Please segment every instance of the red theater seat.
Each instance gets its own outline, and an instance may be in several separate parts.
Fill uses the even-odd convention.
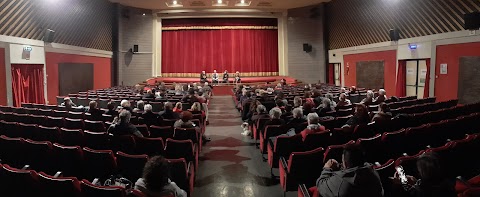
[[[44,172],[40,172],[38,178],[39,176],[39,181],[41,189],[41,196],[58,197],[67,197],[65,196],[74,197],[82,197],[81,192],[80,183],[76,177],[55,177],[45,174]]]
[[[279,161],[280,179],[280,184],[284,192],[293,191],[297,188],[299,183],[305,183],[314,184],[316,179],[319,177],[323,168],[323,160],[324,148],[319,148],[314,150],[303,152],[292,152],[287,160],[285,157],[281,157]],[[314,186],[312,185],[306,185],[309,186]]]
[[[35,171],[31,170],[23,170],[11,167],[7,164],[3,164],[3,166],[0,170],[0,186],[1,184],[0,191],[2,196],[15,197],[38,196],[40,191],[38,179],[38,175]]]
[[[85,147],[83,149],[84,157],[83,176],[89,180],[93,180],[95,178],[100,178],[103,182],[107,178],[114,174],[116,170],[116,161],[112,151],[110,150],[95,150]]]
[[[140,137],[136,137],[135,139],[136,143],[136,147],[135,152],[138,154],[146,154],[150,156],[161,155],[165,155],[164,150],[164,142],[162,138],[150,138]]]
[[[126,193],[124,188],[119,186],[98,186],[91,183],[90,181],[83,179],[81,182],[81,187],[82,195],[86,197],[86,196],[90,197],[90,196],[94,197],[98,196],[99,197],[125,197]]]
[[[117,152],[116,155],[116,160],[118,168],[118,173],[125,177],[133,182],[142,177],[143,168],[148,160],[148,155],[144,154],[140,155],[132,155],[121,152]]]

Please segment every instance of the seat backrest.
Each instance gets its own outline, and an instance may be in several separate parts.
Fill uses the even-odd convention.
[[[354,142],[355,141],[350,141],[345,144],[338,145],[334,145],[328,146],[325,150],[324,156],[323,158],[323,162],[327,162],[330,159],[334,159],[338,161],[342,161],[342,157],[343,151],[345,146],[349,144],[353,144]]]
[[[56,156],[55,159],[56,163],[55,164],[56,169],[61,170],[65,176],[69,176],[80,177],[82,172],[83,160],[83,151],[81,147],[79,146],[67,146],[55,143],[52,147]]]
[[[283,157],[287,158],[292,152],[296,152],[303,151],[304,149],[302,142],[302,136],[300,135],[296,135],[292,136],[278,136],[275,142],[275,143],[274,147],[272,147],[279,158]]]
[[[184,158],[188,161],[193,161],[194,159],[194,146],[192,141],[190,140],[179,140],[167,139],[166,142],[165,148],[165,152],[166,158],[171,159],[175,159]]]
[[[134,139],[133,135],[122,135],[120,136],[110,136],[110,149],[111,149],[116,152],[117,151],[121,151],[127,153],[134,153],[136,145],[135,139]]]
[[[119,186],[98,186],[93,184],[84,178],[81,182],[81,188],[83,197],[84,196],[89,196],[114,197],[125,197],[126,195],[125,189]]]
[[[65,126],[65,122],[63,117],[58,117],[48,116],[47,115],[45,124],[43,124],[44,126],[55,127],[61,128]]]
[[[9,164],[16,167],[22,167],[24,164],[24,159],[25,149],[24,145],[25,141],[23,138],[11,138],[4,135],[0,136],[0,158],[2,158],[2,162],[5,163]]]
[[[81,197],[80,189],[80,183],[76,177],[56,177],[58,178],[45,174],[44,172],[40,172],[39,175],[39,179],[40,185],[42,189],[42,195],[44,196],[55,197],[63,197],[68,196],[77,197]]]
[[[384,150],[382,146],[381,137],[382,137],[381,133],[376,135],[370,138],[359,138],[356,142],[356,144],[360,145],[365,153],[366,161],[371,162],[375,162],[375,159],[382,155],[382,150]]]
[[[151,137],[155,138],[160,137],[165,140],[169,138],[173,138],[174,136],[174,130],[172,126],[159,126],[151,125],[149,129],[150,133],[150,137]]]
[[[165,155],[164,150],[164,142],[162,138],[149,138],[141,137],[137,137],[135,138],[136,144],[136,148],[135,152],[138,154],[146,154],[150,156],[161,155]]]
[[[140,155],[132,155],[119,151],[120,152],[116,152],[116,160],[118,168],[118,173],[130,180],[133,181],[137,180],[137,179],[142,177],[142,175],[143,169],[148,160],[148,155],[144,154]]]
[[[35,134],[33,140],[40,141],[49,141],[53,143],[58,142],[60,142],[60,133],[57,127],[47,127],[39,125],[37,129],[38,133],[36,136]]]
[[[0,171],[0,178],[1,176],[0,182],[1,186],[2,196],[37,196],[40,190],[39,188],[38,175],[35,171],[31,170],[23,170],[12,167],[11,166],[3,163],[3,167]],[[22,189],[17,189],[20,188]]]
[[[86,129],[83,133],[85,141],[85,146],[95,149],[109,149],[109,135],[105,132],[94,132],[86,131]]]
[[[335,144],[335,141],[333,137],[332,138],[332,133],[328,130],[326,131],[308,134],[303,142],[306,151],[307,150],[312,150],[321,147],[325,148],[332,144]]]
[[[395,166],[399,166],[400,164],[403,168],[406,175],[407,174],[415,177],[419,177],[419,176],[416,164],[417,160],[424,152],[425,151],[420,151],[418,154],[410,156],[403,156],[398,158],[395,162]]]
[[[65,118],[65,128],[72,129],[84,129],[84,123],[83,119],[75,119]]]
[[[94,150],[87,147],[83,147],[84,159],[84,171],[85,177],[89,179],[89,180],[93,180],[93,178],[99,178],[102,180],[114,174],[116,167],[116,163],[115,158],[111,150]]]
[[[136,128],[138,128],[136,129],[140,131],[144,137],[150,137],[150,134],[148,126],[144,124],[139,124],[141,125],[135,125]]]
[[[60,128],[61,138],[61,144],[69,146],[83,146],[85,142],[84,136],[84,132],[80,129],[74,129]]]
[[[177,140],[191,140],[195,145],[195,143],[199,143],[199,138],[200,136],[196,130],[196,128],[174,128],[174,139]]]
[[[292,152],[289,159],[288,164],[288,171],[291,176],[295,177],[298,183],[313,183],[320,175],[323,168],[323,161],[322,157],[324,153],[324,149],[321,147],[310,151],[300,152]]]
[[[34,141],[27,139],[24,144],[25,150],[25,155],[24,156],[27,163],[31,165],[32,169],[35,169],[40,171],[49,172],[55,171],[56,170],[49,167],[55,163],[53,160],[53,151],[51,142],[45,141]]]
[[[171,181],[175,182],[179,187],[185,191],[189,192],[190,191],[189,180],[187,165],[187,161],[183,158],[179,158],[181,159],[167,159],[169,166],[170,171]]]
[[[88,130],[92,132],[105,132],[106,130],[105,126],[103,122],[104,121],[98,121],[84,120],[85,128],[85,130]]]

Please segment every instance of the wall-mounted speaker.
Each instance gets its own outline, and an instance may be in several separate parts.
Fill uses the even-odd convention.
[[[46,29],[44,33],[43,41],[48,43],[52,43],[54,41],[55,31],[54,31],[50,29]]]
[[[133,53],[138,53],[139,51],[138,45],[134,45],[133,48]]]
[[[464,28],[467,30],[476,30],[480,28],[480,12],[475,12],[471,13],[468,13],[464,15],[464,22],[465,20]]]
[[[391,29],[389,30],[390,40],[393,41],[398,41],[400,38],[400,30],[395,28],[396,29]]]
[[[304,43],[303,46],[303,51],[307,53],[312,52],[312,45],[308,44],[309,43]]]

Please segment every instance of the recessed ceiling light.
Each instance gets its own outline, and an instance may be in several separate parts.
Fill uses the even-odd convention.
[[[222,4],[224,2],[221,0],[217,0],[217,3]]]
[[[245,0],[241,0],[240,3],[243,4],[245,3]]]
[[[252,1],[244,0],[239,0],[238,2],[237,0],[235,6],[244,6],[242,7],[250,6],[251,2]]]
[[[177,1],[175,0],[171,3],[175,5],[177,4]]]
[[[145,16],[147,14],[144,13],[141,15]]]
[[[227,6],[229,2],[228,0],[212,0],[212,6]]]
[[[172,0],[170,1],[171,0],[165,2],[165,4],[169,7],[183,7],[182,1],[178,0]]]

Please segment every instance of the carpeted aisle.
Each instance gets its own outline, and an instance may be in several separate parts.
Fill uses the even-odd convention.
[[[234,107],[232,96],[220,96],[216,95],[211,101],[209,118],[210,124],[207,128],[206,133],[208,137],[211,137],[212,141],[206,144],[199,158],[200,162],[195,184],[195,188],[193,194],[194,197],[222,197],[233,196],[237,197],[250,196],[258,196],[279,197],[283,196],[283,192],[280,187],[277,180],[270,180],[270,170],[267,163],[262,161],[259,149],[255,148],[250,137],[245,137],[241,135],[242,130],[240,126],[242,122],[240,118],[240,115]],[[287,196],[296,196],[297,192],[290,192]],[[277,175],[279,171],[275,171]]]
[[[233,91],[232,90],[234,87],[234,85],[221,85],[217,86],[214,86],[212,90],[214,96],[222,96],[233,95]]]

